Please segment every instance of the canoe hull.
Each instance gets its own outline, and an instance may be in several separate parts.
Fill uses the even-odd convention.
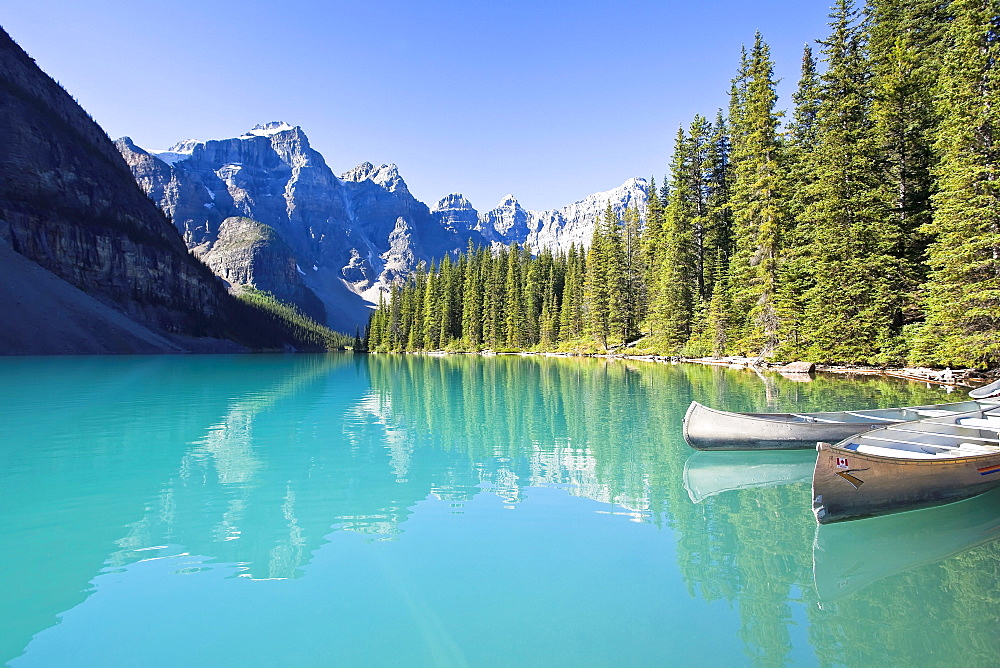
[[[819,441],[836,442],[886,424],[860,422],[856,423],[818,422],[813,423],[787,421],[752,415],[722,411],[709,408],[693,401],[683,420],[683,435],[688,444],[695,449],[708,451],[814,449]]]
[[[823,524],[928,507],[969,498],[1000,486],[1000,453],[937,460],[901,459],[864,453],[825,443],[820,446],[813,477],[813,510],[818,522]]]

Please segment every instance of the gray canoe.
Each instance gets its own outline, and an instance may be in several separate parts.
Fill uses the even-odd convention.
[[[850,437],[834,445],[821,442],[813,476],[813,511],[820,524],[928,507],[972,497],[1000,485],[1000,404],[976,411],[888,426]]]
[[[814,449],[818,441],[837,442],[850,436],[883,426],[938,416],[948,416],[997,404],[970,400],[957,403],[867,410],[808,413],[736,413],[713,409],[694,401],[689,407],[683,421],[683,435],[689,446],[699,450],[745,450]]]
[[[984,386],[979,387],[969,392],[969,396],[975,399],[980,399],[992,397],[1000,397],[1000,379],[999,379]]]

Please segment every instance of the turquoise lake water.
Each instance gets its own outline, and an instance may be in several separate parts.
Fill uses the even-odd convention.
[[[1000,648],[1000,495],[992,493],[950,506],[817,528],[809,507],[813,452],[695,453],[681,439],[681,419],[691,399],[733,410],[824,410],[956,401],[940,388],[882,378],[795,380],[715,367],[513,356],[343,356],[233,356],[0,359],[0,661],[16,666],[345,666],[996,665]]]

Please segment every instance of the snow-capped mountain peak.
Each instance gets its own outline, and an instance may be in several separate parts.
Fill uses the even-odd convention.
[[[176,163],[190,158],[193,153],[195,147],[202,142],[195,139],[188,139],[176,143],[166,150],[148,150],[147,153],[154,156],[167,164],[172,165]]]
[[[458,234],[462,234],[474,230],[478,227],[479,215],[470,202],[461,193],[452,193],[443,198],[431,209],[431,213],[446,230]]]
[[[399,174],[397,166],[393,163],[383,164],[377,168],[368,162],[364,162],[342,174],[339,178],[343,181],[361,182],[369,180],[391,192],[409,193],[404,181]]]
[[[399,174],[397,166],[393,163],[381,165],[376,173],[372,177],[372,181],[392,191],[397,187],[402,186],[405,190],[405,184]]]
[[[478,228],[485,237],[495,244],[507,244],[515,241],[535,249],[548,248],[565,251],[573,244],[584,247],[590,241],[595,221],[602,217],[609,202],[614,212],[621,218],[627,208],[634,207],[644,214],[647,183],[643,178],[631,178],[615,189],[592,194],[579,201],[557,210],[537,211],[523,209],[513,195],[508,195],[501,199],[497,207],[480,215]]]
[[[255,125],[250,131],[239,137],[243,139],[256,136],[269,137],[281,132],[295,130],[297,126],[293,126],[283,121],[272,121],[267,123]]]
[[[255,285],[322,317],[334,327],[348,332],[363,324],[380,291],[404,277],[421,262],[430,263],[474,245],[527,244],[533,249],[566,250],[571,242],[585,247],[609,200],[618,214],[631,204],[643,208],[646,184],[643,179],[631,179],[616,189],[592,195],[563,209],[539,212],[525,210],[512,193],[504,196],[496,208],[480,214],[464,196],[455,192],[443,198],[431,209],[411,195],[395,164],[360,163],[337,178],[320,154],[311,148],[302,128],[280,121],[258,125],[242,136],[209,141],[184,140],[163,151],[145,151],[124,138],[118,144],[139,183],[170,217],[194,253],[215,263],[211,267],[221,276],[251,276]],[[231,219],[256,220],[268,234],[248,235],[249,223],[223,225]]]
[[[340,180],[345,181],[349,181],[360,182],[370,178],[375,169],[373,165],[369,162],[364,162],[341,174]]]
[[[431,210],[433,212],[451,210],[463,210],[472,209],[472,206],[468,199],[464,197],[461,193],[451,193],[440,200]]]
[[[189,139],[178,142],[166,150],[170,152],[190,155],[193,151],[195,146],[203,142],[196,139]]]

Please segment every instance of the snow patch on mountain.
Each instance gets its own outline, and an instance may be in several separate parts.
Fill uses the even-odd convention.
[[[283,121],[273,121],[263,124],[256,125],[249,131],[238,138],[241,139],[248,139],[256,136],[269,137],[281,132],[293,130],[297,128]]]
[[[183,153],[164,150],[149,150],[148,153],[171,166],[181,161],[189,159],[192,155],[189,153]]]
[[[195,139],[188,139],[177,143],[165,150],[151,150],[145,151],[149,154],[172,166],[178,162],[189,159],[192,155],[196,145],[203,143]]]

